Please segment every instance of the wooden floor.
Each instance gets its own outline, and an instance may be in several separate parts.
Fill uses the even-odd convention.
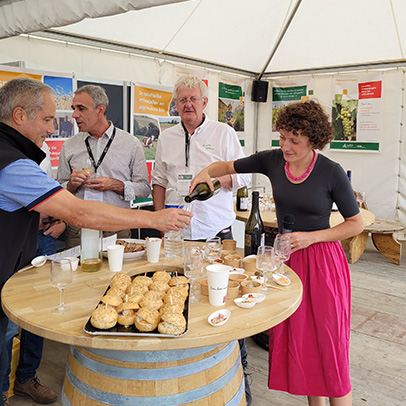
[[[353,389],[353,406],[406,406],[406,258],[403,258],[400,266],[394,265],[382,256],[369,241],[366,250],[359,261],[350,266],[352,278],[352,320],[350,364]],[[268,353],[255,344],[251,339],[247,339],[249,368],[252,380],[253,406],[299,406],[307,404],[306,398],[268,390],[267,385],[267,361]],[[64,376],[64,367],[67,355],[67,345],[46,341],[43,359],[39,372],[40,379],[60,395]],[[10,406],[29,406],[37,404],[26,398],[15,396],[10,399]],[[403,242],[403,252],[406,257],[406,244]],[[59,399],[56,405],[62,405]]]

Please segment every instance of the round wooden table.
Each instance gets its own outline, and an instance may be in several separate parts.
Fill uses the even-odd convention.
[[[368,237],[368,232],[361,232],[361,233],[353,237],[341,241],[341,245],[346,253],[347,259],[350,264],[355,263],[360,257],[364,251]],[[275,210],[267,210],[260,213],[265,227],[272,228],[278,228]],[[371,212],[362,208],[360,210],[364,223],[364,229],[366,228],[375,222],[375,215]],[[330,226],[333,227],[343,222],[345,220],[338,211],[332,211],[330,218]],[[236,215],[236,219],[241,221],[246,222],[250,214],[250,211],[239,211],[235,210]]]
[[[265,211],[261,211],[261,217],[265,227],[278,228],[277,222],[276,213],[274,210],[267,210]],[[371,212],[364,209],[360,209],[361,213],[364,223],[364,228],[374,223],[375,219],[375,215]],[[341,214],[337,211],[332,211],[330,218],[330,226],[333,227],[345,221]],[[235,210],[236,215],[236,219],[241,221],[246,222],[250,214],[250,211],[239,211]]]
[[[59,291],[49,284],[49,262],[40,268],[35,268],[16,274],[6,282],[2,292],[2,304],[5,312],[10,319],[26,330],[51,340],[62,342],[71,345],[62,395],[63,405],[101,405],[105,404],[136,405],[178,405],[204,398],[201,404],[245,405],[244,383],[237,340],[256,334],[272,327],[289,317],[300,305],[302,294],[302,284],[296,274],[290,270],[291,286],[281,289],[273,289],[263,302],[250,309],[243,309],[236,306],[233,301],[228,301],[224,307],[210,307],[207,297],[201,296],[199,302],[190,304],[188,331],[184,336],[174,338],[142,336],[132,337],[92,336],[82,330],[106,289],[112,276],[105,259],[102,270],[95,273],[85,273],[79,268],[74,273],[73,283],[64,290],[65,303],[73,309],[68,314],[56,315],[51,311],[59,302]],[[148,264],[145,256],[135,261],[124,263],[123,271],[131,275],[152,271],[177,268],[182,272],[182,260],[165,258],[162,253],[158,264]],[[207,321],[209,315],[216,310],[226,308],[231,311],[231,317],[225,325],[213,328]]]

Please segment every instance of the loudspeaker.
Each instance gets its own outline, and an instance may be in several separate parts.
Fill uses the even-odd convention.
[[[267,100],[268,88],[269,81],[265,81],[255,80],[254,82],[253,80],[252,92],[251,101],[258,102],[266,102]]]

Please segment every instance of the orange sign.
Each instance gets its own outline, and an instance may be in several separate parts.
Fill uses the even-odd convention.
[[[41,75],[31,74],[20,72],[4,71],[0,71],[0,89],[6,82],[19,77],[24,77],[29,78],[40,81],[42,80],[42,76]]]
[[[153,115],[158,116],[169,116],[169,110],[170,102],[172,98],[172,93],[160,90],[138,86],[134,86],[134,113],[137,114]]]

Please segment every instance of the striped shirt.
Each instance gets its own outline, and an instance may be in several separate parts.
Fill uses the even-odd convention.
[[[119,207],[126,208],[130,208],[130,202],[136,198],[144,198],[148,196],[151,189],[148,177],[148,173],[143,148],[139,140],[134,136],[122,130],[117,128],[115,136],[102,162],[97,171],[98,176],[113,178],[124,182],[124,197],[113,191],[107,191],[103,192],[103,202]],[[87,132],[80,132],[73,137],[65,141],[61,150],[57,175],[57,181],[66,189],[71,176],[73,169],[78,169],[82,170],[85,160],[89,157],[85,142],[88,137],[90,147],[96,163],[98,162],[113,132],[114,127],[112,123],[103,136],[98,139],[93,138]],[[80,187],[75,191],[75,196],[82,199],[84,198],[84,188]]]

